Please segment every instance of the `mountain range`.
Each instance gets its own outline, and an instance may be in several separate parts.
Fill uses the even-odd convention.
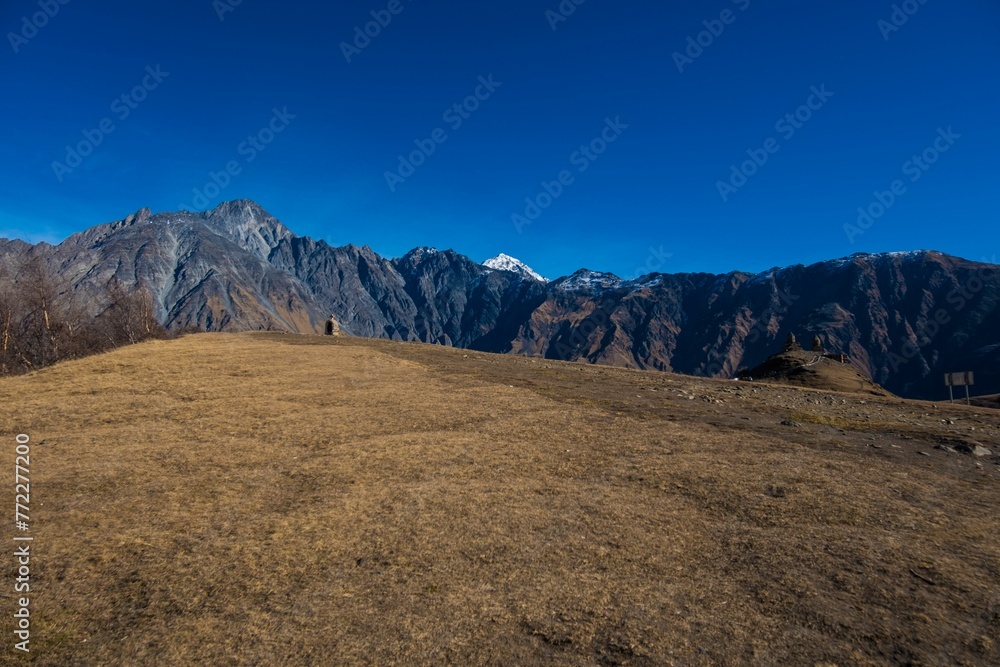
[[[202,213],[182,212],[153,214],[147,209],[73,235],[57,245],[0,239],[0,265],[14,267],[38,257],[77,300],[102,293],[110,282],[149,291],[167,328],[199,327],[211,331],[273,330],[317,334],[332,313],[346,334],[441,344],[479,350],[719,377],[733,377],[739,369],[761,363],[792,332],[807,345],[818,335],[827,352],[848,354],[855,366],[901,397],[945,398],[944,372],[975,371],[977,394],[1000,392],[1000,277],[994,264],[969,261],[932,251],[854,255],[807,266],[799,265],[759,272],[651,274],[630,280],[587,269],[549,281],[507,254],[480,263],[453,251],[418,248],[397,259],[384,258],[365,245],[338,247],[297,235],[251,200],[236,200]]]

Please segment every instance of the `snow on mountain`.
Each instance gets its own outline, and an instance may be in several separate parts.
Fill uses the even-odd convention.
[[[942,254],[936,251],[914,250],[907,251],[881,252],[877,253],[859,252],[844,257],[822,261],[815,265],[836,271],[840,270],[857,262],[866,262],[879,264],[896,260],[921,260],[929,256]],[[776,267],[751,275],[746,283],[751,285],[766,282],[770,282],[784,274],[789,270],[807,268],[802,264],[783,267]]]
[[[541,282],[549,282],[548,280],[533,270],[528,266],[516,258],[501,253],[497,256],[483,262],[483,266],[491,269],[512,272],[527,278]]]
[[[559,289],[565,291],[586,291],[599,293],[605,290],[618,288],[624,284],[621,278],[611,273],[594,271],[582,268],[570,276],[560,279],[553,284]]]

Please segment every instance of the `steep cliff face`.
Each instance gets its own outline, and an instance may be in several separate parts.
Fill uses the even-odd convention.
[[[863,255],[752,274],[653,274],[628,281],[609,274],[586,270],[546,283],[515,260],[482,265],[452,251],[420,248],[392,261],[365,247],[332,247],[324,242],[297,236],[252,201],[228,202],[207,213],[152,213],[145,208],[117,222],[95,226],[55,246],[0,240],[0,266],[13,271],[29,257],[41,257],[69,295],[84,303],[113,280],[129,288],[144,287],[154,295],[160,319],[169,327],[198,326],[212,331],[275,330],[319,333],[332,313],[348,335],[417,341],[578,361],[724,377],[765,360],[791,331],[807,342],[818,334],[828,351],[849,353],[859,367],[892,392],[906,396],[941,397],[944,371],[977,371],[977,393],[1000,392],[1000,276],[995,265],[976,263],[933,252]]]
[[[293,277],[309,291],[314,305],[326,317],[333,313],[345,332],[356,336],[389,338],[399,340],[417,340],[409,333],[417,312],[405,289],[404,281],[389,261],[379,256],[369,248],[352,246],[334,248],[322,241],[318,242],[308,238],[296,237],[280,242],[270,256],[270,264]]]

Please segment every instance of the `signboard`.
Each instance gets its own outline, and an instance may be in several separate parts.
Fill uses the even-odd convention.
[[[972,372],[964,372],[960,373],[945,373],[945,384],[949,389],[949,400],[954,403],[953,391],[953,387],[958,386],[964,386],[966,395],[967,405],[970,404],[969,386],[974,384],[974,377]]]
[[[962,373],[953,373],[945,374],[945,386],[966,386],[974,384],[974,376],[972,372],[964,372]]]

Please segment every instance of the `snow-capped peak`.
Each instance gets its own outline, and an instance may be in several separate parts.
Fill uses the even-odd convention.
[[[513,272],[527,278],[541,282],[548,282],[548,280],[517,259],[508,255],[502,253],[497,256],[483,262],[483,266],[491,269],[505,271]]]

